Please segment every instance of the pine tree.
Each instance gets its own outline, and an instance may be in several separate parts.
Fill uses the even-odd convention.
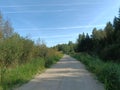
[[[111,22],[109,22],[106,24],[106,28],[105,26],[104,30],[106,34],[107,45],[108,44],[112,44],[113,42],[113,24],[112,26]]]
[[[113,26],[114,28],[114,41],[118,43],[120,43],[120,8],[119,11],[119,16],[114,18]]]

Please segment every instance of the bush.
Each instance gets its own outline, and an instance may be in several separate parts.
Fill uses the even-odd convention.
[[[106,90],[120,90],[120,65],[118,64],[113,63],[109,62],[106,62],[106,63],[99,59],[95,57],[93,57],[87,54],[83,53],[79,54],[76,54],[72,55],[72,56],[81,61],[87,66],[88,70],[89,70],[96,74],[99,80],[104,83]]]
[[[19,84],[20,85],[27,82],[31,79],[32,79],[35,74],[39,72],[39,73],[44,70],[44,63],[45,65],[44,59],[38,58],[36,59],[34,59],[30,61],[30,62],[19,66],[13,69],[7,69],[4,75],[5,75],[4,81],[3,84],[3,90],[9,89],[10,90],[11,87],[15,87],[14,86]]]
[[[22,43],[20,41],[17,37],[18,36],[13,36],[13,37],[5,39],[5,40],[0,43],[0,53],[1,51],[0,56],[0,63],[1,61],[0,65],[1,64],[5,67],[9,67],[10,65],[17,64],[18,61],[21,56],[23,47],[22,48]]]
[[[21,41],[23,45],[22,44],[23,49],[22,50],[22,55],[21,55],[19,63],[25,63],[29,61],[30,60],[32,59],[30,58],[34,58],[33,53],[34,42],[32,40],[25,38],[21,38]]]
[[[30,80],[32,75],[35,75],[37,71],[37,70],[41,68],[41,66],[47,67],[51,67],[50,66],[61,58],[61,53],[59,53],[55,50],[48,48],[44,45],[43,44],[37,45],[31,40],[27,38],[20,37],[18,34],[14,34],[14,35],[8,38],[4,39],[3,38],[0,42],[0,86],[4,88],[5,90],[8,87],[10,87],[20,83],[24,83],[26,81]],[[43,58],[42,63],[43,61],[44,65],[41,65],[41,61],[39,64],[39,60],[34,60],[37,58]],[[30,69],[32,70],[29,70]],[[28,75],[30,76],[27,76]]]
[[[4,90],[8,89],[10,90],[10,87],[13,87],[14,85],[23,83],[31,79],[39,70],[42,71],[46,65],[46,67],[48,67],[60,59],[61,55],[61,53],[59,53],[56,51],[52,49],[47,48],[45,44],[44,44],[42,40],[42,44],[39,38],[37,43],[34,43],[31,39],[22,37],[18,34],[13,32],[13,28],[12,28],[10,23],[8,22],[10,21],[4,21],[1,14],[0,15],[0,90]]]
[[[106,90],[119,90],[120,88],[120,76],[118,75],[120,75],[118,71],[118,67],[117,67],[112,64],[111,65],[109,64],[103,66],[105,67],[100,71],[102,71],[99,77],[100,77],[102,81],[106,84],[105,85]],[[102,77],[103,78],[101,78],[101,77]]]
[[[100,57],[106,61],[111,60],[117,62],[115,61],[120,62],[120,44],[114,44],[116,45],[111,45],[107,47],[104,48],[101,52]]]
[[[45,59],[45,67],[49,67],[53,64],[57,62],[62,56],[62,54],[53,49],[49,49],[47,52]]]

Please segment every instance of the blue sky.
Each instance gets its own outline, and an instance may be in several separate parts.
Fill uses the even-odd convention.
[[[9,19],[11,22],[15,32],[19,33],[22,37],[23,36],[29,35],[32,40],[36,40],[39,38],[40,38],[46,42],[47,46],[52,46],[57,44],[66,43],[69,41],[71,41],[75,42],[78,36],[78,34],[83,33],[83,32],[91,34],[93,28],[96,27],[99,29],[104,27],[107,22],[110,21],[112,22],[114,17],[118,15],[118,10],[120,7],[120,0],[0,0],[0,9],[5,19]]]

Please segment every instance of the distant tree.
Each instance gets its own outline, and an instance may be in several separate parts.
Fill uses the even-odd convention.
[[[116,34],[120,29],[119,24],[120,26],[120,19],[117,17],[115,17],[113,22],[113,26],[115,31]]]
[[[6,21],[4,24],[3,32],[4,38],[7,38],[12,36],[13,34],[13,29],[9,21]]]
[[[95,27],[92,32],[91,38],[92,36],[93,39],[97,39],[97,34],[96,36],[97,29]]]
[[[12,26],[8,20],[7,21],[3,20],[2,14],[0,12],[0,38],[6,38],[11,37],[13,33],[13,29]]]
[[[2,34],[1,30],[0,33],[0,39],[3,37]]]
[[[3,28],[3,18],[1,12],[0,14],[0,40],[3,36],[3,32],[2,34]]]
[[[62,52],[66,54],[70,54],[75,52],[75,44],[71,41],[69,41],[68,44],[59,44],[53,47],[54,49],[58,49],[57,50]]]
[[[85,34],[83,33],[84,34],[79,34],[77,41],[77,43],[79,43],[83,40],[85,39]]]
[[[1,29],[1,28],[3,24],[3,18],[1,12],[0,15],[0,31]]]
[[[76,52],[75,51],[75,44],[71,41],[68,42],[68,47],[70,48],[69,52],[72,53]]]
[[[118,43],[120,43],[120,9],[119,12],[119,16],[114,18],[113,24],[114,30],[114,41]]]
[[[77,46],[78,52],[90,52],[93,48],[93,44],[92,39],[88,34],[88,32],[85,36],[84,32],[82,35],[80,34],[77,40]]]
[[[103,46],[104,48],[104,46],[106,42],[104,42],[106,37],[106,35],[105,31],[101,29],[97,30],[98,29],[94,28],[91,36],[92,36],[93,42],[94,47],[93,45],[93,47],[95,52],[99,52],[99,51]]]
[[[86,44],[86,51],[89,52],[93,50],[93,41],[91,37],[90,39],[90,37],[87,32],[86,36],[86,40],[85,38]]]
[[[100,40],[106,37],[106,36],[105,32],[101,29],[97,30],[95,27],[92,32],[92,35],[91,35],[94,40]]]
[[[114,42],[113,39],[113,31],[114,33],[113,24],[112,26],[111,22],[109,22],[106,24],[106,28],[105,26],[104,30],[106,34],[107,45],[108,44],[112,44]]]
[[[84,34],[79,34],[77,41],[77,52],[83,51],[84,50],[84,46],[85,34],[83,33]]]

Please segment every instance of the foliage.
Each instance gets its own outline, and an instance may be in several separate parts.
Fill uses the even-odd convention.
[[[54,51],[56,50],[50,48],[47,53],[46,57],[45,58],[45,67],[47,67],[47,68],[51,66],[53,64],[57,62],[62,56],[63,55],[59,53],[61,52]]]
[[[103,60],[104,58],[104,61],[106,61],[110,60],[114,62],[120,62],[120,44],[112,44],[114,45],[110,45],[106,47],[102,50],[101,51],[100,56]]]
[[[81,52],[80,51],[82,52],[87,51],[87,52],[91,51],[93,47],[93,43],[91,38],[90,38],[88,34],[85,35],[84,33],[82,34],[80,34],[78,39],[77,40],[77,52]]]
[[[33,59],[29,62],[25,64],[23,64],[19,66],[15,67],[17,68],[14,68],[10,69],[12,68],[7,69],[4,75],[5,75],[4,80],[2,83],[3,83],[3,90],[10,90],[10,88],[14,87],[14,86],[19,84],[20,85],[27,82],[31,79],[32,79],[35,74],[39,72],[40,73],[44,70],[45,66],[44,68],[44,62],[45,64],[44,59],[38,58],[34,59]]]
[[[24,79],[27,79],[27,75],[30,75],[30,77],[34,74],[34,75],[37,74],[33,71],[36,71],[37,73],[38,69],[39,69],[44,66],[45,67],[50,67],[50,66],[61,58],[62,54],[57,52],[58,51],[45,47],[47,46],[41,45],[37,45],[31,40],[27,38],[20,37],[18,34],[14,34],[14,35],[10,37],[3,40],[0,45],[0,66],[1,76],[0,74],[1,79],[0,81],[1,83],[1,87],[2,85],[4,89],[5,88],[10,86],[10,87],[19,83],[21,83],[25,81]],[[40,64],[39,61],[34,60],[34,58],[44,58],[42,60],[44,64],[45,65]],[[38,68],[37,65],[32,65],[36,62],[38,62],[39,66]],[[29,68],[28,70],[27,65],[32,71],[31,70],[29,74]],[[23,71],[22,73],[21,69],[23,67],[22,71],[23,70],[25,69],[24,73]],[[10,77],[14,75],[16,77],[12,78]],[[15,69],[14,73],[12,70],[14,70]],[[9,73],[9,69],[10,71],[10,76]],[[28,80],[31,79],[31,78],[28,78]],[[10,81],[7,82],[7,81],[8,80]],[[33,70],[34,69],[35,69],[37,70]],[[7,73],[8,75],[5,74]],[[42,59],[38,59],[40,60]],[[19,70],[16,70],[17,69]],[[18,76],[20,77],[17,77]]]
[[[22,41],[22,48],[23,48],[21,53],[23,54],[21,55],[19,63],[24,63],[28,61],[32,58],[34,57],[33,54],[34,42],[31,40],[26,38],[22,38],[21,43]]]
[[[39,38],[37,42],[38,43],[34,43],[30,38],[26,37],[22,37],[18,34],[14,32],[12,27],[9,21],[4,21],[2,15],[0,15],[0,90],[5,90],[9,89],[10,90],[10,88],[15,86],[16,85],[24,83],[27,81],[29,81],[40,69],[40,71],[44,70],[45,67],[49,67],[56,62],[62,57],[62,56],[63,55],[56,50],[51,49],[53,48],[48,48]]]
[[[53,47],[55,49],[62,52],[67,54],[74,53],[76,48],[75,49],[75,44],[71,41],[69,41],[68,44],[59,44]]]
[[[106,90],[119,90],[120,88],[120,65],[118,64],[113,63],[109,62],[106,62],[106,63],[96,57],[93,57],[85,53],[79,53],[81,54],[76,54],[72,55],[72,56],[81,61],[86,65],[87,69],[88,69],[97,75],[98,79],[102,82],[104,83]]]
[[[77,40],[76,47],[77,45],[76,49],[77,47],[77,52],[84,52],[91,53],[97,55],[101,58],[106,61],[107,60],[111,61],[109,60],[111,60],[115,62],[118,61],[116,62],[120,62],[120,56],[119,58],[120,52],[120,16],[119,17],[115,17],[113,25],[112,26],[111,22],[108,22],[105,27],[104,29],[99,29],[98,31],[95,27],[94,30],[93,28],[92,35],[89,36],[88,34],[85,35],[84,33],[79,35],[78,39]],[[120,15],[120,11],[119,10],[119,15]]]
[[[55,48],[60,51],[63,51],[64,53],[71,54],[71,55],[81,61],[86,65],[88,69],[95,73],[98,77],[99,80],[104,83],[106,90],[120,90],[120,64],[119,66],[120,60],[120,9],[119,11],[119,16],[114,18],[113,24],[110,22],[107,23],[104,29],[100,29],[94,28],[91,35],[87,34],[79,34],[77,41],[74,45],[74,52],[76,53],[70,53],[70,49],[69,44],[67,44],[57,45]],[[88,53],[91,55],[85,54]],[[101,58],[102,60],[98,59]],[[79,54],[74,54],[77,53]],[[93,56],[95,56],[95,57],[92,57]],[[115,63],[117,62],[118,64]]]

